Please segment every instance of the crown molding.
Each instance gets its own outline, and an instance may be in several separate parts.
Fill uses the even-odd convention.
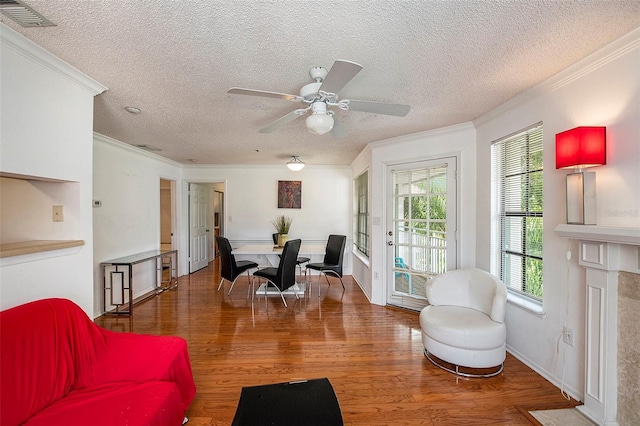
[[[382,147],[388,145],[394,145],[398,143],[415,141],[417,140],[462,132],[471,130],[475,131],[476,129],[473,122],[466,122],[464,123],[458,124],[411,134],[405,135],[383,140],[371,142],[366,147],[370,149]]]
[[[546,80],[521,94],[514,97],[490,111],[475,119],[473,122],[476,127],[481,125],[495,118],[512,109],[536,99],[543,95],[551,93],[610,63],[636,49],[640,48],[640,26],[630,32],[593,53],[563,70]]]
[[[286,163],[280,164],[180,164],[185,169],[209,169],[213,168],[218,169],[236,169],[240,168],[242,169],[246,168],[259,169],[278,169],[295,174],[302,174],[307,170],[336,169],[351,170],[351,165],[312,165],[306,164],[303,170],[299,171],[292,171],[286,168]]]
[[[278,164],[258,164],[254,165],[240,164],[184,164],[136,147],[96,132],[93,132],[94,141],[109,145],[115,148],[153,159],[179,168],[185,170],[210,169],[237,169],[239,168],[244,169],[250,167],[256,169],[283,169],[288,172],[295,173],[304,173],[304,170],[310,169],[314,169],[318,170],[323,169],[338,169],[351,170],[350,165],[311,165],[307,164],[303,170],[299,172],[292,172],[285,167],[286,163]]]
[[[184,165],[180,163],[162,156],[147,151],[125,143],[120,141],[101,134],[94,131],[93,135],[95,141],[106,144],[121,150],[137,154],[158,161],[163,162],[170,165],[175,166],[182,168]]]
[[[11,28],[0,22],[0,36],[2,48],[11,50],[31,61],[36,63],[74,83],[78,86],[88,91],[94,96],[108,90],[108,88],[57,57],[25,37]]]

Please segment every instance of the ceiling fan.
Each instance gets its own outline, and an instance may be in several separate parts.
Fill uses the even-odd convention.
[[[306,120],[307,129],[311,132],[320,135],[330,132],[336,138],[347,137],[347,131],[337,119],[330,107],[334,107],[344,111],[348,110],[405,117],[411,108],[407,105],[384,103],[369,101],[338,98],[338,92],[363,68],[359,64],[344,60],[336,60],[329,71],[322,67],[314,67],[309,72],[313,82],[302,87],[299,95],[295,95],[235,87],[229,89],[227,93],[276,98],[302,103],[304,108],[297,109],[282,117],[260,130],[259,133],[270,133],[278,129],[310,111],[311,115]]]

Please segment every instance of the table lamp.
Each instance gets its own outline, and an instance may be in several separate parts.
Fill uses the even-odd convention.
[[[566,192],[567,224],[596,225],[596,189],[595,172],[584,172],[584,168],[602,165],[606,164],[606,127],[577,127],[576,128],[556,134],[556,169],[574,168],[573,173],[568,174],[566,178]]]

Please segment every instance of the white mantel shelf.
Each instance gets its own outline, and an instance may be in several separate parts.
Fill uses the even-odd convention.
[[[621,244],[640,246],[640,228],[633,228],[611,227],[592,225],[577,225],[561,224],[555,227],[556,234],[562,237],[579,240],[616,243]]]

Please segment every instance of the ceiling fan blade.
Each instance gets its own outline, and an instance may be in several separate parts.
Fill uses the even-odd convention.
[[[259,130],[259,133],[270,133],[282,127],[295,119],[301,115],[297,110],[291,112],[275,121],[266,127]]]
[[[334,125],[330,133],[335,138],[343,138],[347,136],[348,136],[348,134],[346,130],[342,124],[337,118],[334,114],[333,117],[334,121]]]
[[[228,90],[228,92],[226,93],[266,97],[282,99],[292,101],[300,101],[303,99],[296,95],[286,94],[274,92],[265,91],[243,88],[233,87]]]
[[[362,66],[353,62],[342,60],[336,60],[324,80],[319,90],[329,93],[336,94],[362,69]]]
[[[349,100],[348,109],[354,111],[382,114],[403,117],[409,113],[411,107],[409,105],[395,104],[384,103],[359,100]]]

